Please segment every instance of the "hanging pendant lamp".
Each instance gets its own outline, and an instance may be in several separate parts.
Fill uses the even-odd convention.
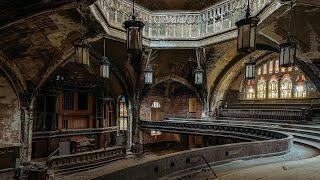
[[[200,64],[201,58],[200,50],[198,48],[196,51],[197,64],[197,68],[194,73],[195,75],[195,84],[198,85],[202,85],[203,83],[203,78],[204,70],[202,69]]]
[[[136,19],[135,12],[135,7],[134,0],[133,1],[133,13],[130,19],[124,22],[123,26],[126,30],[127,46],[127,52],[131,54],[137,54],[142,53],[142,30],[144,26],[145,26],[143,22]]]
[[[90,46],[88,42],[84,36],[83,27],[83,17],[81,5],[80,3],[80,7],[81,25],[81,37],[79,41],[75,43],[75,62],[79,64],[89,65],[89,50]]]
[[[237,46],[237,50],[238,54],[246,54],[255,51],[256,47],[256,35],[257,25],[259,21],[259,18],[255,17],[251,17],[250,10],[250,1],[248,0],[248,3],[246,11],[246,15],[244,19],[242,19],[235,23],[238,29]]]
[[[104,35],[103,38],[103,44],[104,42],[103,49],[103,56],[101,57],[100,68],[100,76],[101,78],[105,78],[105,79],[109,78],[110,74],[110,64],[111,64],[109,60],[108,61],[108,57],[106,57],[106,41],[105,43],[106,39]]]
[[[297,45],[296,41],[294,41],[292,36],[291,35],[291,23],[292,15],[293,3],[291,0],[290,4],[291,8],[290,11],[289,28],[289,32],[285,40],[282,44],[278,45],[280,46],[279,65],[281,67],[287,67],[295,65],[296,55],[296,51]]]
[[[256,64],[251,56],[250,55],[249,63],[248,61],[245,65],[245,78],[249,80],[250,79],[255,79],[255,66]]]

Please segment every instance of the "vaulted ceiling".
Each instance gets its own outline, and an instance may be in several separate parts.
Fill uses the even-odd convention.
[[[0,4],[2,8],[0,14],[0,66],[2,58],[19,72],[27,83],[29,87],[33,88],[40,80],[45,77],[50,68],[64,60],[66,55],[73,47],[74,42],[79,39],[80,21],[79,11],[76,8],[75,1],[67,1],[57,0],[53,1],[45,0],[33,0],[19,1],[1,0]],[[320,62],[320,55],[312,59],[313,55],[309,52],[315,53],[320,51],[319,39],[320,35],[319,22],[320,12],[318,7],[302,4],[298,4],[295,8],[295,12],[293,18],[292,32],[296,37],[299,42],[299,46],[304,56],[313,60],[314,63]],[[172,75],[188,80],[191,85],[193,82],[192,75],[196,67],[195,54],[195,49],[179,49],[171,50],[165,49],[155,50],[155,56],[152,62],[157,80]],[[208,89],[219,83],[223,77],[239,59],[235,59],[236,53],[236,42],[235,39],[206,47],[207,57]],[[125,44],[116,40],[107,40],[107,54],[112,63],[113,77],[120,80],[114,80],[115,87],[124,87],[121,89],[131,89],[127,85],[131,75],[124,66],[127,64],[127,56],[125,50]],[[282,9],[278,14],[274,12],[274,17],[269,18],[264,24],[260,24],[258,43],[276,47],[278,42],[281,42],[288,28],[288,14],[280,15],[286,11]],[[218,2],[220,0],[137,0],[137,3],[152,10],[199,10]],[[85,12],[85,28],[86,36],[91,40],[90,43],[93,46],[90,51],[91,55],[98,59],[102,54],[102,41],[97,38],[104,31],[88,9]],[[173,83],[163,83],[162,85],[168,86]],[[89,4],[95,0],[85,0]],[[269,42],[274,40],[273,45]],[[300,2],[308,0],[297,0]],[[308,1],[316,3],[319,1]],[[123,93],[120,91],[115,94]],[[231,62],[233,58],[235,62]],[[121,81],[119,77],[123,78]]]

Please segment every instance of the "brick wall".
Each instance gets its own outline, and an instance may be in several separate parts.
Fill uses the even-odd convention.
[[[162,132],[161,135],[157,135],[155,138],[155,136],[151,136],[151,130],[144,130],[142,131],[143,139],[143,144],[148,144],[152,143],[165,141],[169,142],[170,141],[175,141],[179,142],[180,140],[180,136],[179,134],[169,133]]]
[[[161,107],[161,111],[162,117],[187,117],[189,104],[189,97],[187,96],[168,97],[152,96],[147,96],[149,97],[144,98],[141,104],[140,114],[140,118],[144,120],[150,120],[151,118],[151,107],[153,102],[156,101],[160,103]],[[201,105],[198,99],[196,101],[196,117],[200,118],[201,116]]]
[[[14,145],[20,143],[20,133],[21,127],[20,114],[18,100],[13,88],[6,77],[2,74],[0,72],[0,128],[0,148],[3,147],[9,147]]]

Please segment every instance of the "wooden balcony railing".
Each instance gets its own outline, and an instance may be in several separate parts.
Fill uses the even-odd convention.
[[[126,156],[126,149],[123,147],[117,146],[119,147],[115,147],[104,149],[87,152],[80,153],[67,155],[59,156],[53,156],[48,158],[47,161],[47,166],[52,167],[61,167],[75,164],[88,163],[93,162],[99,160],[114,160],[118,159],[123,158]]]
[[[141,121],[140,124],[141,128],[147,129],[151,129],[160,131],[165,132],[173,132],[186,133],[195,134],[216,135],[228,137],[233,137],[250,141],[261,140],[280,139],[288,137],[286,134],[268,130],[242,127],[238,126],[222,125],[213,124],[193,123],[194,122],[187,123],[184,121],[181,122],[177,121]]]
[[[309,109],[233,109],[227,108],[229,109],[219,109],[217,112],[217,116],[222,117],[246,118],[269,119],[283,120],[300,121],[305,121],[309,120],[309,113],[310,115]]]

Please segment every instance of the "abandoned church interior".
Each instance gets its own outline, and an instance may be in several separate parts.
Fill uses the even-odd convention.
[[[254,180],[258,179],[277,180],[320,180],[320,0],[0,0],[0,179],[43,180],[89,179],[128,180],[183,179],[188,180],[216,179],[223,180]]]

